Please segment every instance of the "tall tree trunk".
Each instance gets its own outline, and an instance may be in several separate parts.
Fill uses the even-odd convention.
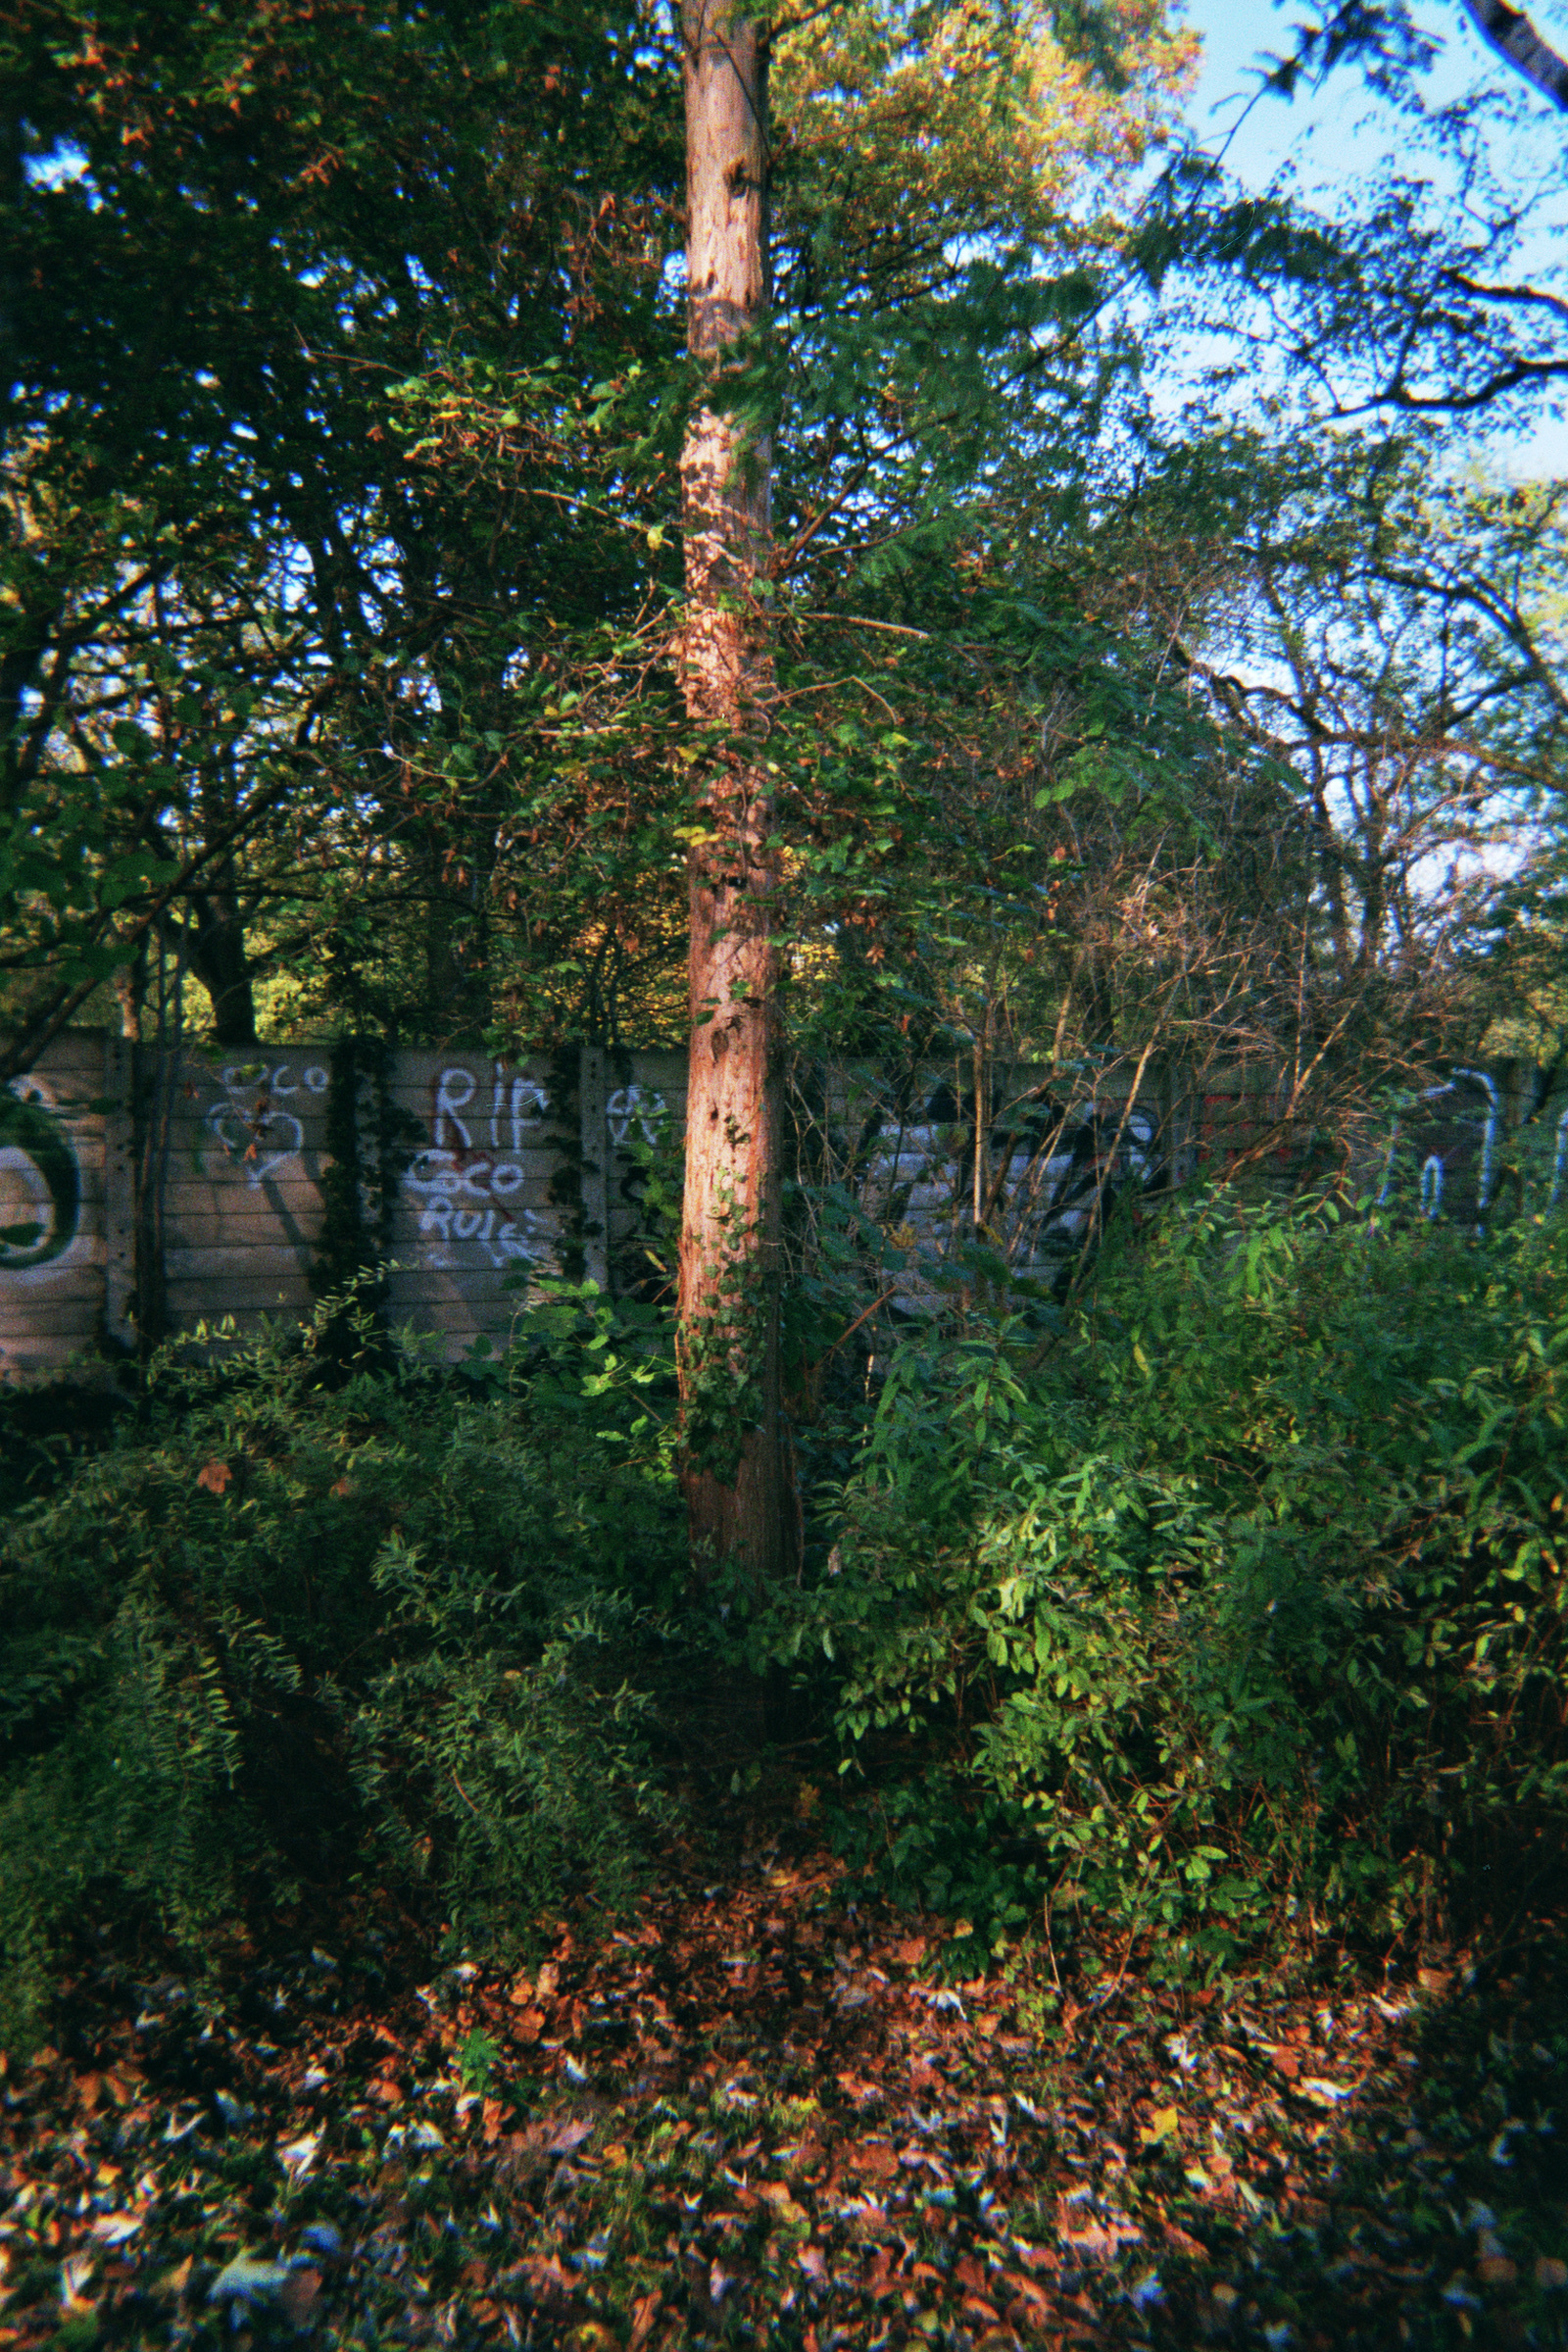
[[[188,965],[212,999],[215,1041],[221,1046],[248,1046],[256,1043],[256,1010],[244,927],[231,871],[221,874],[217,889],[193,894],[187,925]]]
[[[679,1278],[679,1354],[683,1408],[683,1483],[698,1568],[737,1559],[760,1588],[792,1568],[798,1553],[797,1516],[780,1397],[778,1307],[782,1105],[771,803],[761,754],[773,677],[766,613],[756,588],[769,547],[771,447],[766,435],[724,407],[724,352],[765,319],[768,293],[765,38],[731,0],[684,0],[690,349],[713,368],[710,405],[693,416],[682,457],[687,612],[680,656],[687,713],[703,739],[697,789],[705,834],[690,850],[690,1047],[684,1199]]]

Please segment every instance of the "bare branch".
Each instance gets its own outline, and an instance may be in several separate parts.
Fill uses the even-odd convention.
[[[1466,13],[1489,45],[1563,111],[1568,111],[1568,65],[1538,34],[1528,17],[1506,5],[1506,0],[1461,0]]]

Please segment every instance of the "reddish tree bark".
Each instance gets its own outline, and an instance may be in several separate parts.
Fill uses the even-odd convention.
[[[680,655],[685,705],[702,749],[694,771],[702,835],[690,848],[690,1057],[679,1293],[679,1343],[684,1441],[683,1481],[697,1564],[740,1560],[760,1587],[795,1565],[797,1516],[781,1409],[778,1336],[781,1085],[772,808],[762,755],[773,677],[766,611],[756,591],[770,544],[770,440],[725,405],[725,352],[763,324],[768,301],[765,35],[727,0],[685,0],[689,347],[711,368],[708,401],[690,421],[682,461],[687,609]]]

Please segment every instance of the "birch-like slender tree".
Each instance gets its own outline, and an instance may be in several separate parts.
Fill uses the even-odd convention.
[[[766,31],[730,0],[684,0],[682,15],[687,153],[689,350],[709,373],[682,454],[686,609],[681,647],[683,692],[696,749],[690,885],[690,1065],[679,1287],[679,1350],[684,1421],[684,1478],[695,1559],[702,1568],[734,1559],[760,1588],[791,1566],[797,1551],[797,1517],[781,1410],[777,1304],[780,1207],[781,1066],[776,906],[778,873],[765,748],[774,676],[764,589],[770,541],[771,445],[746,367],[766,318],[769,292]]]

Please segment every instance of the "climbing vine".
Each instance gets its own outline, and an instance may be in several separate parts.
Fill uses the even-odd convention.
[[[358,1299],[380,1323],[384,1306],[384,1274],[391,1252],[394,1218],[401,1181],[420,1138],[417,1124],[397,1102],[392,1085],[393,1051],[383,1038],[341,1037],[331,1049],[325,1113],[325,1161],[321,1182],[323,1215],[318,1253],[310,1275],[312,1289],[323,1296],[356,1283]]]

